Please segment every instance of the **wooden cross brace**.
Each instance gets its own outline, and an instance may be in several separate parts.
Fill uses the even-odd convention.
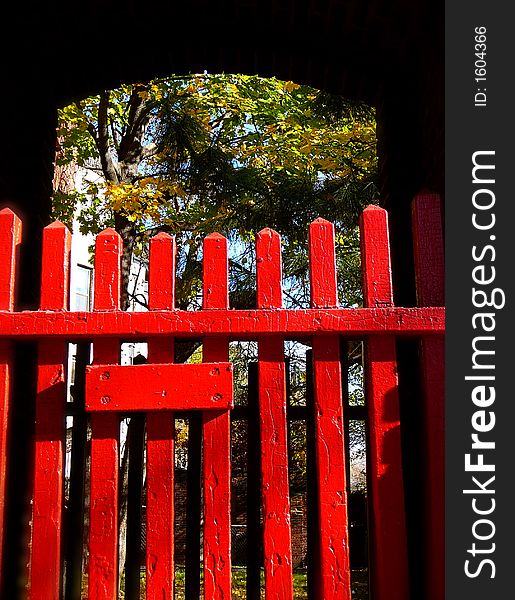
[[[119,412],[179,410],[225,410],[233,408],[233,364],[226,362],[218,363],[186,364],[150,364],[131,366],[107,365],[98,365],[88,366],[86,370],[86,410]]]

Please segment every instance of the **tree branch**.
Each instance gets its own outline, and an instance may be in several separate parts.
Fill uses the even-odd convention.
[[[103,173],[107,180],[114,183],[119,183],[119,176],[111,155],[110,148],[110,144],[108,128],[108,111],[110,95],[110,91],[105,91],[100,94],[100,98],[98,110],[98,134],[96,142],[100,157]]]
[[[87,123],[87,129],[90,134],[97,145],[98,145],[97,131],[95,127],[92,122],[89,121],[85,115],[84,116]],[[79,111],[79,112],[83,113],[83,109],[82,108],[78,102],[74,102],[75,105]]]
[[[119,147],[119,137],[113,120],[112,117],[109,121],[112,139],[113,139],[113,144],[118,151]]]
[[[142,148],[142,160],[151,156],[155,154],[157,149],[157,145],[154,143],[150,143]]]
[[[129,111],[127,128],[120,142],[119,149],[119,160],[122,162],[140,162],[143,150],[142,140],[150,115],[150,103],[144,100],[140,94],[146,89],[146,86],[138,85],[134,85],[128,104]]]

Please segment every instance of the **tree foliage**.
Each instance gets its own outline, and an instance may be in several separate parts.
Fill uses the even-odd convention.
[[[257,231],[266,226],[275,228],[283,237],[286,279],[290,277],[290,302],[302,303],[305,299],[306,239],[308,223],[321,215],[339,225],[337,240],[347,294],[341,298],[347,303],[359,302],[359,262],[355,224],[361,208],[376,197],[375,118],[372,109],[295,83],[244,75],[217,75],[199,74],[132,84],[79,101],[60,109],[58,164],[62,166],[73,163],[99,173],[82,191],[56,189],[54,196],[54,216],[68,222],[77,215],[83,233],[97,233],[106,226],[114,226],[123,238],[125,251],[122,269],[126,276],[133,253],[140,251],[147,235],[163,229],[176,235],[179,252],[178,304],[185,308],[194,298],[200,283],[201,236],[217,230],[235,240],[237,251],[232,257],[234,283],[232,293],[236,307],[248,305],[252,298],[252,252],[249,245]]]

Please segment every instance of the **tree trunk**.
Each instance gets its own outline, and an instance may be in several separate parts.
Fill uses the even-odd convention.
[[[123,244],[123,249],[121,261],[121,274],[122,278],[121,295],[121,310],[128,310],[130,304],[129,285],[129,279],[132,260],[132,254],[134,250],[136,236],[136,232],[133,224],[124,216],[119,213],[115,213],[115,229],[121,237]]]

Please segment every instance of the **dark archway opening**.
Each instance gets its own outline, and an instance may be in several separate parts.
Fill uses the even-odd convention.
[[[27,49],[4,66],[4,93],[0,101],[4,137],[0,148],[0,203],[14,205],[29,226],[22,249],[22,282],[19,294],[19,308],[38,306],[41,230],[49,221],[51,185],[55,144],[56,107],[99,89],[113,87],[121,81],[146,79],[172,71],[188,72],[205,68],[214,71],[258,73],[306,83],[369,102],[377,107],[382,201],[390,212],[396,304],[407,306],[415,304],[408,205],[416,192],[424,188],[443,193],[443,3],[397,1],[387,5],[379,0],[367,2],[293,2],[285,6],[278,3],[227,2],[220,6],[197,1],[184,6],[151,0],[143,9],[134,2],[122,7],[117,1],[100,5],[91,1],[80,7],[57,5],[51,10],[43,6],[29,16],[17,7],[10,28]],[[14,403],[11,451],[23,475],[10,478],[10,505],[27,507],[27,488],[30,478],[33,378],[27,376],[34,361],[34,348],[29,345],[18,348],[16,383],[19,391]],[[413,364],[413,346],[405,342],[398,345],[401,376],[401,401],[408,422],[416,422],[419,387]],[[413,555],[418,556],[417,524],[420,488],[416,485],[408,489]],[[19,572],[18,556],[13,552],[11,562],[5,565],[4,595],[16,599],[16,577],[11,574]],[[14,511],[9,521],[8,546],[17,548],[23,526],[21,512]],[[423,583],[419,582],[420,559],[413,560],[414,598],[423,597]],[[416,428],[406,427],[406,445],[416,447]],[[408,460],[406,468],[416,483],[416,464]],[[12,55],[12,41],[6,36],[4,55]],[[149,31],[141,24],[154,23]]]

